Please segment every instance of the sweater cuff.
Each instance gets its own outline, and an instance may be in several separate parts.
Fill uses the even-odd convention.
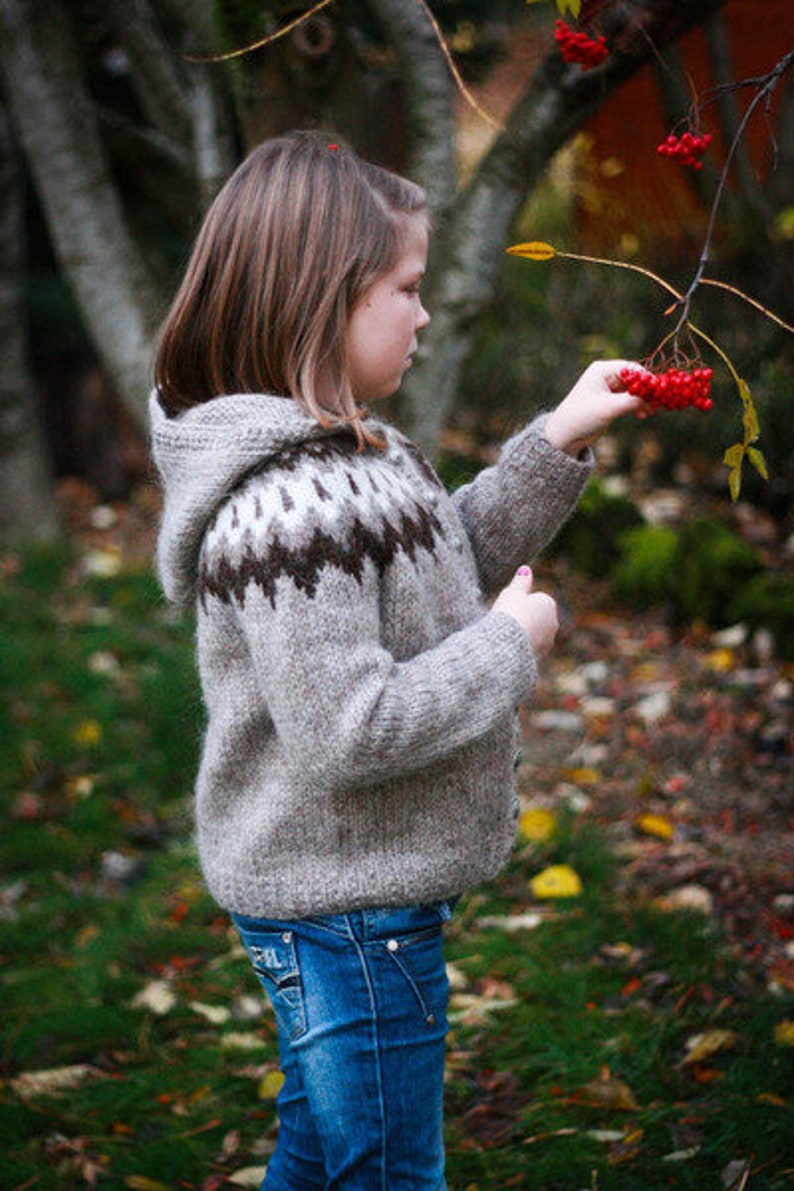
[[[514,704],[527,699],[533,692],[538,680],[538,667],[537,658],[527,635],[514,618],[503,612],[491,610],[481,622],[487,633],[491,660],[496,661],[504,681],[511,692]]]

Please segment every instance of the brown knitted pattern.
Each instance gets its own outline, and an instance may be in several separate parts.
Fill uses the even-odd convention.
[[[401,552],[413,561],[421,550],[432,554],[443,531],[438,518],[422,497],[423,491],[442,488],[438,479],[419,451],[401,452],[398,466],[395,455],[371,451],[359,453],[346,435],[330,440],[306,443],[284,453],[248,477],[219,509],[207,533],[198,573],[198,592],[204,609],[209,596],[244,607],[248,585],[256,585],[275,610],[279,580],[288,579],[308,598],[313,598],[324,568],[336,568],[360,582],[367,562],[381,575]],[[421,481],[406,474],[415,467]]]

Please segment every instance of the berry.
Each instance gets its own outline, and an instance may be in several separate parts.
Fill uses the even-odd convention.
[[[660,374],[628,368],[621,370],[620,377],[626,389],[631,395],[640,397],[650,405],[677,410],[692,407],[705,411],[712,408],[713,403],[709,395],[713,371],[709,368],[697,368],[690,372],[673,367]]]
[[[681,165],[691,167],[697,170],[702,169],[702,161],[700,160],[708,148],[713,138],[711,134],[697,135],[687,131],[680,138],[670,134],[662,143],[657,146],[657,153],[662,156],[669,157],[678,161]]]
[[[608,51],[605,37],[592,38],[584,32],[572,30],[563,21],[558,19],[555,24],[555,38],[565,61],[580,64],[586,70],[600,65],[608,55]]]

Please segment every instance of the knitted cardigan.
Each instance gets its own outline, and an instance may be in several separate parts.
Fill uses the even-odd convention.
[[[247,394],[221,397],[170,419],[152,397],[153,453],[166,490],[157,564],[166,596],[196,607],[198,662],[207,719],[196,792],[198,848],[205,881],[219,905],[244,915],[285,918],[445,899],[496,874],[513,845],[517,812],[514,784],[517,704],[533,689],[537,671],[529,639],[515,621],[484,602],[543,547],[572,510],[591,471],[592,459],[573,460],[544,438],[542,416],[504,446],[498,462],[450,497],[421,453],[395,429],[372,420],[386,447],[358,449],[349,430],[322,428],[289,398]]]

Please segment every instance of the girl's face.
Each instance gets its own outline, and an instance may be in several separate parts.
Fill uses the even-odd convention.
[[[431,321],[421,302],[419,288],[426,268],[428,236],[425,220],[417,215],[405,219],[406,233],[401,253],[394,267],[367,290],[353,309],[349,322],[346,347],[351,388],[357,402],[367,402],[393,394],[399,387],[404,373],[410,366],[417,348],[417,333]]]

